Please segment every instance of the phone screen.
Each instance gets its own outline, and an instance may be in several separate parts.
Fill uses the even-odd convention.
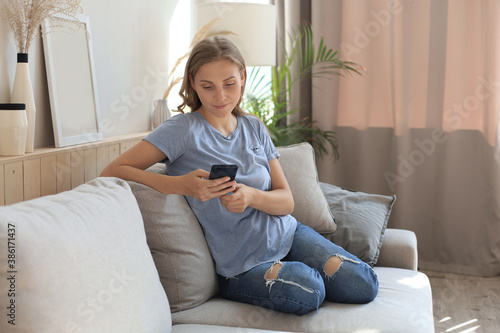
[[[210,174],[209,179],[217,179],[222,177],[229,176],[230,178],[230,182],[234,180],[238,169],[238,165],[231,165],[227,164],[229,165],[214,165],[212,166]]]

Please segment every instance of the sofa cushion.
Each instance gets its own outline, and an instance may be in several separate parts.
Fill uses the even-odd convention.
[[[3,294],[1,305],[3,312],[0,328],[2,332],[170,332],[171,322],[168,301],[161,285],[153,260],[146,242],[143,223],[139,209],[127,183],[115,178],[98,178],[73,190],[0,208],[0,243],[5,246],[0,253],[0,289]],[[5,317],[6,308],[12,304],[9,317]],[[7,243],[12,250],[9,259],[7,255]],[[10,324],[7,320],[15,320],[15,328]],[[7,297],[5,293],[9,288],[13,292]],[[7,270],[7,259],[12,266]]]
[[[300,222],[311,227],[318,232],[323,233],[335,232],[336,228],[335,220],[319,184],[313,146],[306,142],[288,146],[276,147],[280,155],[279,160],[292,192],[295,204],[295,208],[292,215]]]
[[[321,188],[327,199],[330,208],[336,217],[337,225],[337,229],[335,233],[324,234],[325,237],[372,266],[377,262],[384,235],[392,208],[396,199],[396,195],[390,196],[371,194],[343,189],[337,186],[324,183],[320,183]]]
[[[171,194],[165,195],[145,185],[133,182],[129,182],[140,208],[144,221],[147,240],[160,276],[161,282],[169,299],[172,312],[184,310],[197,306],[218,293],[217,277],[213,260],[204,237],[203,231],[195,216],[183,196]],[[164,165],[159,164],[147,170],[156,173],[165,173]]]
[[[354,332],[433,333],[434,329],[431,288],[427,276],[420,272],[402,269],[381,267],[374,267],[380,282],[379,293],[375,300],[367,304],[343,304],[326,301],[319,307],[318,311],[312,311],[302,316],[279,312],[253,305],[235,302],[216,297],[193,309],[172,314],[173,327],[178,324],[197,324],[255,328],[281,331],[327,333],[336,332]]]
[[[185,324],[180,324],[182,325],[177,325],[172,328],[172,333],[291,333],[289,332],[280,331],[272,330],[265,330],[249,328],[245,328],[224,326],[207,325]]]

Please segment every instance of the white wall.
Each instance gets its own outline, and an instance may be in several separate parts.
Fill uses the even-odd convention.
[[[106,0],[102,1],[82,0],[82,5],[85,15],[89,16],[95,68],[98,101],[102,130],[105,137],[148,130],[150,126],[150,117],[153,99],[162,98],[163,92],[167,85],[168,47],[169,24],[178,0]],[[42,42],[39,37],[32,45],[29,52],[29,63],[37,111],[35,147],[49,146],[54,144]],[[0,21],[0,103],[8,103],[15,73],[17,51],[11,33],[5,21]]]

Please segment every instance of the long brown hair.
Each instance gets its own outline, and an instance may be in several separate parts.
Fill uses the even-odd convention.
[[[222,36],[213,36],[199,42],[193,49],[187,61],[183,80],[179,95],[183,98],[183,103],[178,106],[178,110],[183,113],[186,105],[193,111],[197,111],[202,105],[202,104],[196,92],[191,85],[190,81],[190,77],[194,79],[195,75],[202,66],[208,63],[219,60],[227,60],[233,62],[238,68],[241,75],[245,67],[245,62],[238,48],[228,39]],[[233,115],[238,116],[246,114],[240,107],[245,88],[246,79],[241,88],[241,95],[239,100],[232,112]]]

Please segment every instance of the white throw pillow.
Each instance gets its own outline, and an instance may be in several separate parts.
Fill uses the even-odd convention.
[[[2,311],[0,332],[94,332],[116,333],[133,332],[171,332],[171,321],[168,301],[162,287],[147,243],[140,211],[127,182],[114,178],[98,178],[73,190],[0,208],[0,268],[0,290],[3,296],[0,300]]]

